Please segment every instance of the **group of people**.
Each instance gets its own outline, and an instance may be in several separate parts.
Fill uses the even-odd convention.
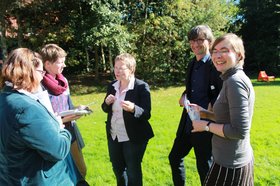
[[[180,97],[179,104],[183,110],[176,136],[169,158],[174,186],[185,186],[185,174],[184,159],[193,147],[196,158],[196,163],[201,185],[230,185],[243,186],[254,185],[253,168],[253,152],[250,142],[250,131],[255,97],[253,87],[250,80],[243,71],[245,52],[242,39],[235,34],[229,33],[214,39],[211,29],[206,25],[198,25],[191,29],[188,35],[189,44],[195,57],[188,63],[185,82],[186,88]],[[62,74],[65,65],[66,51],[54,44],[49,44],[44,46],[39,54],[25,48],[14,49],[3,64],[0,100],[0,183],[6,185],[86,185],[86,168],[81,149],[85,146],[75,121],[82,116],[72,115],[61,118],[57,113],[74,108],[70,97],[68,81]],[[151,99],[149,85],[145,82],[135,77],[136,61],[132,54],[124,53],[115,57],[114,70],[115,80],[108,85],[106,95],[101,106],[103,111],[107,114],[106,127],[109,156],[116,179],[116,186],[142,186],[142,160],[149,141],[154,135],[149,119],[151,118]],[[194,119],[190,116],[188,107],[199,113],[201,119]]]
[[[206,25],[199,25],[191,29],[188,35],[189,43],[192,51],[195,56],[192,61],[188,64],[186,76],[186,88],[180,97],[179,104],[185,106],[185,98],[192,104],[186,105],[192,107],[196,111],[200,113],[200,120],[192,120],[185,107],[184,107],[175,140],[169,156],[169,160],[172,172],[173,182],[175,186],[185,186],[185,174],[184,159],[193,147],[196,159],[196,164],[200,179],[201,185],[213,186],[214,185],[234,185],[247,186],[254,185],[253,168],[253,152],[250,142],[250,130],[252,122],[253,111],[255,96],[253,87],[250,80],[243,71],[245,52],[242,39],[233,33],[228,33],[213,40],[213,35],[211,29]]]
[[[47,44],[37,53],[26,48],[19,48],[10,52],[3,65],[1,79],[0,110],[0,137],[0,185],[88,185],[85,180],[86,174],[86,168],[84,159],[82,155],[82,150],[84,143],[75,121],[82,116],[73,114],[61,118],[58,113],[74,108],[70,97],[68,84],[67,80],[62,74],[65,63],[66,53],[62,48],[55,44]]]
[[[247,186],[254,185],[253,168],[253,152],[250,142],[250,134],[255,96],[252,83],[243,70],[245,55],[244,45],[241,38],[231,32],[215,39],[208,25],[197,25],[188,32],[188,38],[191,49],[195,56],[188,64],[186,73],[185,90],[180,97],[179,105],[184,107],[174,143],[169,156],[173,182],[175,186],[185,186],[185,174],[184,159],[193,147],[196,158],[196,162],[201,184],[209,186],[218,185],[224,185]],[[151,98],[148,84],[135,77],[136,62],[134,57],[129,54],[121,54],[115,58],[114,72],[116,79],[109,84],[102,108],[107,114],[106,124],[109,155],[118,186],[143,186],[141,164],[148,141],[154,135],[148,120],[151,116]],[[188,106],[199,113],[201,119],[195,120],[189,116]],[[190,102],[187,106],[186,99]]]

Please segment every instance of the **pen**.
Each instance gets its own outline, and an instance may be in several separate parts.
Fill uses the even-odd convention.
[[[84,106],[88,106],[87,107],[96,103],[95,101],[92,102]]]

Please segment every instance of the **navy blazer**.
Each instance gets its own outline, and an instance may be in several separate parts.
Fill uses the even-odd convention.
[[[218,96],[223,84],[222,80],[220,77],[220,72],[217,71],[213,63],[211,58],[208,58],[206,62],[205,63],[206,67],[204,73],[205,77],[204,81],[206,82],[207,86],[209,102],[213,106]],[[183,109],[179,125],[177,132],[177,136],[179,136],[183,133],[191,133],[192,127],[191,121],[187,113],[185,108],[183,108]],[[194,65],[195,61],[196,62],[195,58],[187,65],[185,84],[186,88],[183,94],[191,95],[191,89],[189,88],[191,83],[191,73],[193,69]]]
[[[148,140],[154,136],[152,128],[148,120],[150,119],[151,115],[151,103],[150,92],[148,84],[143,81],[136,78],[134,84],[134,89],[127,91],[125,98],[125,100],[133,102],[135,105],[135,107],[139,107],[142,111],[137,117],[134,113],[128,112],[123,110],[123,116],[127,133],[130,141],[135,142],[143,142]],[[106,124],[107,138],[111,137],[110,131],[111,127],[112,109],[112,104],[108,106],[105,102],[106,97],[110,94],[115,95],[116,92],[113,86],[113,84],[117,81],[115,80],[108,85],[107,92],[104,101],[101,106],[104,112],[108,113],[107,118]]]

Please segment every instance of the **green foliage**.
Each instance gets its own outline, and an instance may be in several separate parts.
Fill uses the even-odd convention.
[[[17,34],[15,38],[6,38],[8,47],[13,48],[18,46],[22,46],[37,50],[43,45],[47,43],[57,43],[68,52],[68,58],[66,62],[70,69],[65,72],[77,73],[94,71],[95,77],[98,78],[98,74],[112,72],[113,60],[115,56],[122,52],[126,52],[133,53],[137,60],[138,76],[148,81],[153,81],[157,83],[171,84],[182,81],[184,79],[182,71],[186,68],[188,62],[192,56],[188,44],[186,36],[191,27],[200,24],[207,24],[211,27],[216,35],[227,32],[238,10],[233,1],[223,0],[213,0],[187,1],[179,0],[175,1],[167,0],[156,1],[152,0],[147,1],[129,0],[122,1],[116,0],[85,0],[81,1],[69,0],[54,1],[48,0],[40,0],[27,3],[16,1],[18,4],[9,7],[6,12],[10,15],[17,17],[19,25],[19,29],[15,30]]]
[[[239,2],[243,14],[239,17],[245,24],[242,25],[240,33],[242,36],[245,44],[246,54],[246,68],[250,70],[265,70],[271,74],[279,74],[280,60],[280,36],[279,38],[280,32],[279,26],[280,18],[280,4],[278,0],[243,0]]]
[[[279,109],[280,99],[278,95],[280,90],[280,80],[279,78],[274,82],[256,82],[255,78],[253,82],[256,95],[256,99],[251,134],[251,142],[254,152],[255,186],[280,185],[280,153],[279,149],[280,121]],[[151,87],[152,105],[152,116],[150,121],[152,125],[155,135],[149,142],[142,164],[144,185],[149,186],[169,186],[173,185],[171,175],[170,166],[168,160],[168,155],[172,147],[182,110],[178,105],[178,99],[184,89],[183,85],[178,87],[161,88],[155,87]],[[106,114],[101,110],[100,106],[103,101],[105,94],[105,86],[100,87],[86,86],[79,84],[78,89],[75,84],[72,88],[72,93],[76,94],[73,98],[74,103],[79,104],[87,104],[93,101],[97,102],[90,107],[95,111],[92,115],[86,116],[78,120],[78,125],[85,140],[86,146],[83,150],[88,168],[88,172],[87,179],[91,185],[96,186],[100,185],[109,186],[116,185],[115,179],[109,158],[106,139],[105,126]],[[186,172],[186,185],[200,185],[198,174],[196,168],[195,157],[192,150],[189,155],[185,158]],[[85,89],[83,92],[90,88],[92,93],[81,95],[73,91],[73,89],[80,91]]]
[[[190,52],[186,36],[191,27],[200,24],[207,24],[214,28],[214,33],[217,35],[228,30],[228,23],[236,16],[237,8],[233,3],[219,0],[211,1],[204,0],[202,1],[149,1],[149,3],[142,3],[141,6],[137,3],[132,4],[135,8],[131,8],[127,11],[128,13],[132,9],[136,12],[127,20],[129,24],[129,29],[137,34],[136,40],[137,52],[136,50],[138,64],[137,67],[141,72],[141,78],[150,81],[167,84],[177,82],[181,82],[184,78],[184,74],[182,72],[186,67],[188,62],[192,56]]]

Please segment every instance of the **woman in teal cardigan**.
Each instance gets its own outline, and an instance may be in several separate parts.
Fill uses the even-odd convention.
[[[3,65],[1,85],[2,91],[0,95],[0,181],[0,185],[30,185],[34,186],[39,185],[74,185],[69,176],[69,170],[64,161],[69,152],[71,143],[71,134],[61,126],[54,115],[49,112],[47,108],[43,106],[33,93],[37,91],[41,74],[39,70],[35,70],[32,62],[35,58],[31,50],[24,48],[20,48],[12,51],[7,60]]]

